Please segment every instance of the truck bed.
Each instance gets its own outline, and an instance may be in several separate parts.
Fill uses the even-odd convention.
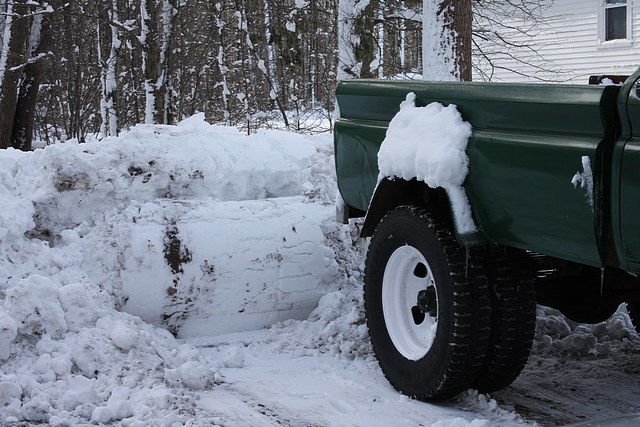
[[[611,201],[602,196],[604,188],[609,188],[611,183],[611,160],[616,128],[616,102],[619,86],[599,86],[365,80],[353,80],[340,83],[337,90],[340,118],[336,123],[335,140],[336,166],[340,191],[348,206],[366,211],[378,179],[377,153],[390,121],[409,92],[417,94],[416,105],[426,105],[432,102],[456,105],[463,118],[474,127],[467,151],[470,159],[470,170],[465,185],[477,225],[488,240],[600,267],[605,255]],[[596,179],[592,188],[576,188],[571,182],[577,173],[591,172]],[[583,170],[586,156],[592,171]]]

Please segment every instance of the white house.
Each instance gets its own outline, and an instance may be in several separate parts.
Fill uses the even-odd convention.
[[[475,61],[479,68],[473,78],[481,81],[483,73],[494,81],[535,81],[545,80],[587,83],[589,75],[629,75],[640,66],[640,0],[554,0],[544,12],[544,20],[531,27],[528,37],[516,29],[506,30],[513,41],[527,45],[524,47],[503,47],[491,49],[487,46],[490,61],[483,60]],[[499,29],[504,32],[506,27],[522,28],[526,23],[507,17],[497,17],[505,25]]]

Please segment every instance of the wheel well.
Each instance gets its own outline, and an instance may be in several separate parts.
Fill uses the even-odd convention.
[[[390,180],[385,178],[378,184],[366,215],[365,221],[360,236],[367,237],[372,235],[377,225],[387,212],[399,206],[409,204],[427,207],[433,211],[437,211],[447,222],[448,226],[453,227],[453,222],[449,205],[449,201],[445,190],[441,188],[433,189],[428,186],[423,182],[416,179],[409,180],[397,179]]]

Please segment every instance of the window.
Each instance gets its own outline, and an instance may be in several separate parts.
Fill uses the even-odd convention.
[[[607,41],[623,39],[627,39],[627,28],[628,24],[627,13],[627,0],[604,0],[604,40]]]

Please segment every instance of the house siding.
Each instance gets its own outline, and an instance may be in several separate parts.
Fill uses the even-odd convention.
[[[508,82],[529,81],[550,81],[587,83],[589,75],[612,74],[629,75],[640,66],[640,0],[628,0],[628,9],[631,22],[627,41],[600,42],[601,26],[600,4],[604,0],[555,0],[554,4],[545,12],[547,22],[536,28],[537,34],[531,41],[523,36],[516,36],[514,31],[510,36],[512,40],[530,45],[541,57],[530,58],[527,64],[499,55],[494,59],[495,65],[508,69],[491,69],[485,62],[477,64],[484,74],[492,75],[491,80]],[[513,50],[509,54],[525,60],[528,54],[522,48],[521,51]],[[481,73],[476,71],[474,78],[481,81]],[[517,22],[511,21],[510,24],[518,26]],[[540,66],[543,70],[537,69],[533,64]]]

